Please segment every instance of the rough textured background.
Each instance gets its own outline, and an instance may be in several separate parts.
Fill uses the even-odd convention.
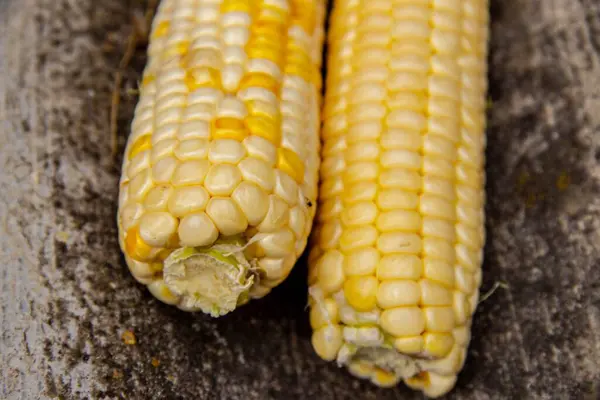
[[[300,264],[290,278],[269,296],[219,320],[184,313],[158,303],[131,278],[120,255],[116,239],[115,211],[120,160],[110,157],[109,109],[112,80],[129,32],[131,12],[137,7],[135,0],[0,0],[0,324],[0,398],[5,399],[351,399],[408,399],[421,397],[404,389],[379,390],[318,359],[310,347],[305,300],[305,268]],[[597,399],[600,380],[600,134],[600,3],[592,0],[492,0],[491,97],[488,161],[488,234],[483,291],[499,280],[510,287],[498,290],[478,308],[468,363],[450,399]],[[120,123],[122,145],[136,98],[125,94]],[[127,72],[127,85],[133,88],[144,61],[140,56]],[[134,329],[139,344],[127,347],[120,338],[125,329]]]

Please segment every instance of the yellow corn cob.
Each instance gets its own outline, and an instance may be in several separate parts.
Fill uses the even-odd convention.
[[[320,69],[325,9],[323,0],[163,0],[153,22],[146,67],[122,167],[118,217],[120,245],[132,274],[159,299],[187,311],[201,310],[214,316],[223,315],[252,298],[261,298],[287,277],[297,258],[304,250],[314,217],[319,167]]]
[[[324,122],[319,206],[311,243],[309,285],[313,349],[322,358],[346,366],[353,375],[371,380],[376,386],[392,386],[401,381],[433,398],[451,391],[464,362],[470,336],[471,319],[478,303],[484,235],[484,174],[486,67],[488,28],[488,0],[335,0],[331,20],[327,82],[323,113]]]

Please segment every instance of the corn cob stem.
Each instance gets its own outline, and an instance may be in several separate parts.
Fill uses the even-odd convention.
[[[216,316],[226,314],[250,299],[263,297],[288,276],[297,258],[304,250],[314,217],[319,163],[319,139],[320,69],[324,14],[324,0],[162,0],[153,22],[148,51],[148,61],[140,89],[140,95],[123,161],[118,218],[120,244],[131,273],[159,299],[187,311],[200,311]]]
[[[484,182],[485,108],[488,14],[488,0],[335,0],[328,36],[328,74],[323,114],[324,119],[319,211],[311,245],[309,283],[313,348],[321,358],[346,366],[353,375],[367,379],[380,386],[393,386],[401,380],[432,398],[450,392],[464,363],[470,336],[471,319],[478,303],[484,233]]]

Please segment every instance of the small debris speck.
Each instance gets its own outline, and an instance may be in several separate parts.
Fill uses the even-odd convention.
[[[569,175],[566,172],[562,172],[558,178],[556,184],[557,188],[561,191],[565,190],[569,187],[570,183],[570,179]]]
[[[114,369],[112,375],[113,379],[119,379],[123,378],[123,372],[117,369]]]
[[[65,243],[69,240],[70,236],[68,232],[62,231],[60,231],[56,233],[56,239],[60,242]]]
[[[126,330],[122,335],[122,340],[124,344],[129,345],[135,345],[137,341],[135,335],[132,330]]]
[[[176,379],[175,376],[171,375],[168,375],[166,379],[170,382],[172,383],[176,383]]]
[[[157,368],[160,364],[160,360],[155,357],[152,357],[151,363],[153,367]]]

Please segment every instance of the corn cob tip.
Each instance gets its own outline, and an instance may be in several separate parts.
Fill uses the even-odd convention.
[[[236,244],[218,244],[208,248],[183,247],[175,251],[165,260],[163,274],[165,284],[170,292],[180,297],[178,306],[182,309],[192,311],[199,310],[214,317],[220,317],[232,311],[239,305],[245,302],[249,295],[249,291],[254,282],[254,276],[251,272],[251,266],[242,253],[243,246]]]

